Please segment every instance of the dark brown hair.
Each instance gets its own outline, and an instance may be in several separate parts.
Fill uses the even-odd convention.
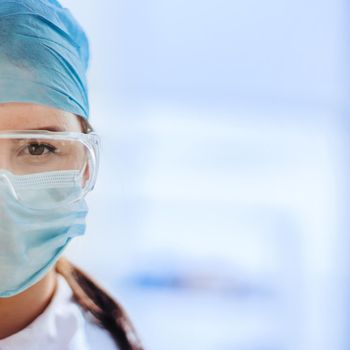
[[[119,350],[143,350],[141,343],[131,322],[125,311],[119,303],[102,288],[88,275],[65,258],[61,257],[56,264],[55,268],[57,273],[63,276],[71,288],[76,302],[85,310],[92,314],[99,325],[104,328],[109,332]]]
[[[95,130],[93,128],[87,119],[79,115],[76,115],[81,126],[82,133],[86,133],[86,134]]]

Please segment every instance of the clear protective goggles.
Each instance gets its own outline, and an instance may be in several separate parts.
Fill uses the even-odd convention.
[[[31,131],[14,130],[16,131],[0,131],[0,186],[5,184],[15,198],[25,206],[32,209],[49,209],[61,207],[79,200],[92,190],[95,184],[98,170],[100,142],[99,136],[94,131],[87,134],[76,132],[59,132],[35,130]]]

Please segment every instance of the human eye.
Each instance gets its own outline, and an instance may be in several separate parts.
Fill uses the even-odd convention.
[[[37,142],[31,142],[25,147],[24,152],[24,153],[29,155],[36,156],[40,156],[47,155],[51,153],[56,153],[57,149],[56,147],[47,143]]]

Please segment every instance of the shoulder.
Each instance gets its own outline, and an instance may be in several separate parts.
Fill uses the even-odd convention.
[[[112,339],[108,331],[97,324],[93,316],[88,312],[84,310],[79,306],[78,306],[82,314],[85,321],[85,328],[86,342],[88,343],[91,350],[97,349],[112,350],[117,350],[118,348]]]
[[[126,312],[120,303],[96,281],[81,269],[77,267],[66,259],[62,258],[56,264],[56,270],[62,278],[60,280],[65,282],[65,286],[71,291],[71,303],[76,303],[76,307],[79,307],[84,317],[85,326],[90,329],[98,327],[98,334],[102,336],[101,332],[108,335],[109,343],[117,342],[134,349],[144,349],[138,336],[134,326]],[[88,317],[91,313],[99,323],[109,330],[109,333],[100,327]],[[90,331],[95,337],[96,331]],[[90,336],[90,342],[94,341]],[[82,309],[88,311],[84,313]]]
[[[81,331],[82,343],[86,344],[89,350],[101,349],[106,350],[117,350],[118,348],[114,342],[108,331],[100,326],[97,322],[95,318],[87,311],[82,308],[76,301],[73,296],[72,290],[69,285],[66,281],[64,277],[58,274],[58,288],[61,289],[61,293],[65,295],[63,302],[68,306],[74,307],[82,320],[81,325]]]

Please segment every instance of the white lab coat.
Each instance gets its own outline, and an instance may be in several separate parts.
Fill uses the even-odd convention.
[[[108,332],[93,322],[93,318],[86,312],[74,301],[70,287],[62,276],[58,274],[58,284],[56,292],[47,308],[28,326],[24,329],[4,339],[0,340],[0,350],[93,350],[97,349],[110,350],[116,350],[117,348]]]

